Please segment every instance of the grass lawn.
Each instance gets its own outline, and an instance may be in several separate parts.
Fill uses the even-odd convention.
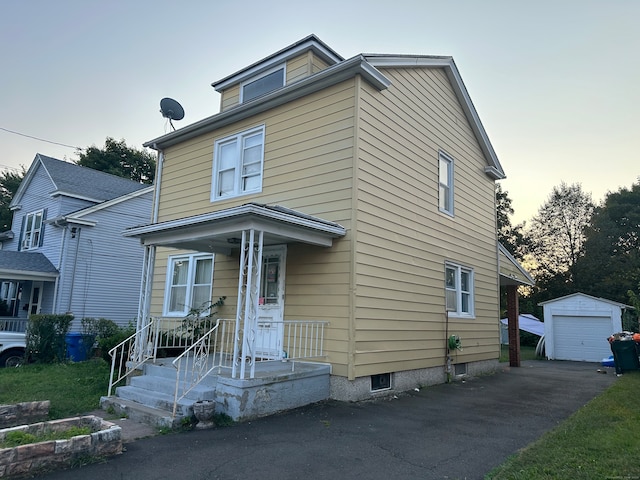
[[[521,357],[521,361],[529,360],[533,360],[540,359],[539,357],[536,357],[535,352],[536,348],[529,346],[521,346],[520,349]],[[501,345],[501,352],[499,362],[509,362],[509,350],[508,345]]]
[[[488,480],[516,479],[521,480],[582,479],[640,479],[640,436],[638,432],[640,425],[640,371],[624,373],[607,391],[594,399],[564,422],[532,444],[513,456],[506,462],[485,477]]]
[[[110,367],[103,359],[95,359],[86,362],[53,364],[36,364],[26,365],[16,368],[0,368],[0,404],[10,404],[31,401],[50,400],[50,419],[56,419],[69,417],[85,413],[98,408],[100,397],[107,394]]]

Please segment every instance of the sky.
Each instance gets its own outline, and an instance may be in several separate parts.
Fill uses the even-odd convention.
[[[599,203],[609,193],[640,181],[640,126],[637,115],[640,101],[640,0],[539,0],[535,2],[511,0],[393,0],[325,0],[318,2],[247,0],[240,3],[205,0],[0,0],[0,170],[30,166],[37,152],[64,160],[77,160],[76,147],[103,146],[106,138],[124,139],[128,146],[142,148],[142,144],[171,130],[159,111],[159,100],[167,96],[181,102],[186,117],[175,125],[177,129],[219,112],[219,95],[210,84],[313,33],[345,58],[361,53],[452,55],[508,179],[500,182],[512,200],[514,224],[530,220],[560,182],[577,183]]]

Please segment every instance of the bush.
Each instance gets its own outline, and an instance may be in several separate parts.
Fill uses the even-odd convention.
[[[26,343],[27,357],[29,360],[41,363],[50,363],[61,362],[66,359],[66,348],[65,337],[69,330],[74,317],[71,315],[58,315],[44,314],[42,315],[32,315],[27,328],[26,337]]]

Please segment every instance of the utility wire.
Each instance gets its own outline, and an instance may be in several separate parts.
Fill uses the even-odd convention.
[[[17,135],[33,139],[44,142],[61,146],[74,149],[77,150],[83,150],[83,149],[79,147],[61,143],[48,140],[33,136],[18,132],[11,130],[6,128],[0,127],[0,130]]]

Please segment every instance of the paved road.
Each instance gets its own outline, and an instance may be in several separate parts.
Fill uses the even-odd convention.
[[[531,361],[518,368],[505,367],[498,373],[451,384],[428,387],[391,399],[359,403],[328,402],[230,427],[156,436],[128,443],[126,452],[103,463],[49,474],[39,477],[46,480],[103,479],[107,480],[216,479],[306,480],[325,479],[393,480],[410,479],[478,479],[518,450],[540,437],[617,380],[611,368],[606,376],[596,372],[599,365],[575,362]]]

